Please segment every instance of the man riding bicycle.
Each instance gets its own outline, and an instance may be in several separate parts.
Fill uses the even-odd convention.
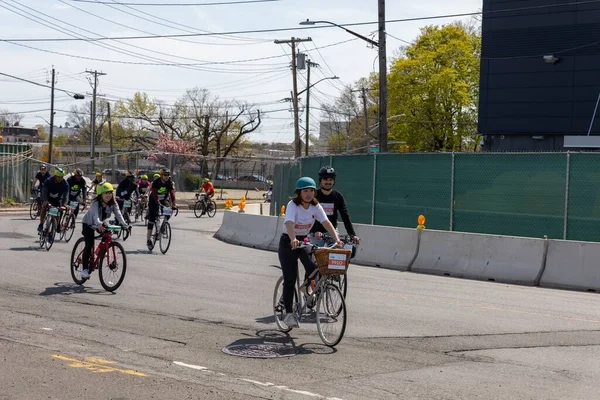
[[[77,168],[74,172],[72,176],[66,181],[70,188],[69,193],[69,202],[75,201],[82,205],[86,204],[87,193],[87,189],[85,181],[83,177],[83,173],[81,169]],[[77,217],[79,212],[79,206],[73,210],[75,217]]]
[[[148,176],[146,175],[142,175],[137,183],[139,190],[140,193],[142,194],[146,194],[146,193],[150,187],[151,183],[151,182],[148,181]]]
[[[196,199],[200,197],[200,199],[204,204],[201,215],[205,215],[207,207],[209,203],[208,200],[212,199],[214,197],[215,193],[214,185],[212,183],[209,178],[204,178],[201,187],[204,191],[204,193],[200,193],[196,195]]]
[[[135,177],[131,171],[127,171],[126,177],[118,186],[116,192],[116,199],[120,209],[121,213],[124,213],[124,202],[127,200],[131,200],[132,195],[134,192],[139,199],[140,195],[137,184],[135,182]]]
[[[319,183],[320,187],[315,196],[323,208],[329,220],[337,231],[338,217],[338,212],[340,214],[347,232],[353,239],[356,244],[360,244],[360,240],[356,235],[348,212],[347,205],[343,196],[340,192],[333,189],[336,177],[336,172],[333,167],[326,166],[319,169]],[[317,221],[314,225],[311,231],[314,235],[316,239],[321,239],[326,231],[325,227]],[[322,245],[322,243],[314,243],[318,245]]]
[[[69,185],[64,179],[65,174],[63,169],[59,167],[56,167],[52,176],[45,181],[43,185],[42,196],[42,208],[40,216],[40,223],[38,226],[38,230],[40,233],[43,229],[43,225],[48,207],[50,206],[57,207],[65,207],[67,203],[69,191]],[[60,227],[57,228],[59,231]]]
[[[153,248],[153,244],[151,240],[153,227],[158,214],[160,205],[167,206],[171,205],[173,208],[177,208],[176,203],[175,190],[170,176],[171,174],[169,169],[165,168],[160,170],[160,177],[153,181],[149,197],[148,212],[147,239],[147,245],[150,250]],[[165,216],[165,220],[168,221],[170,216]]]
[[[47,168],[45,164],[41,164],[38,172],[35,176],[32,187],[36,187],[37,186],[39,191],[41,191],[43,187],[43,183],[49,178],[51,177],[50,173],[47,170]]]

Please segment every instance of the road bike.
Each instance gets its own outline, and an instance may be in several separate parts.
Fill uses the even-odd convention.
[[[41,189],[37,188],[38,189],[35,188],[31,191],[33,196],[36,196],[30,198],[31,203],[30,206],[30,217],[33,221],[34,220],[38,218],[40,214],[42,205],[41,194]]]
[[[335,244],[331,247],[319,247],[306,241],[297,248],[308,250],[310,254],[314,254],[318,268],[300,285],[300,276],[298,272],[294,294],[293,311],[299,321],[311,314],[315,306],[316,321],[318,334],[325,345],[332,347],[336,346],[342,339],[346,329],[347,313],[344,297],[339,287],[339,281],[334,280],[336,276],[345,275],[350,262],[351,250],[334,248]],[[283,301],[283,277],[280,277],[276,283],[273,298],[273,307],[276,323],[279,330],[287,333],[292,329],[285,324],[284,319],[286,313]]]
[[[159,247],[162,254],[166,254],[170,246],[171,242],[171,227],[168,219],[173,213],[173,208],[161,205],[160,204],[159,211],[156,216],[151,239],[152,245],[148,247],[151,252],[153,250],[157,241],[159,242]],[[165,217],[165,221],[161,223],[161,218],[163,216]]]
[[[216,215],[217,207],[216,202],[211,199],[208,199],[206,193],[197,194],[196,195],[197,200],[194,206],[194,213],[196,218],[200,218],[202,215],[207,214],[211,219]]]
[[[38,232],[39,238],[39,243],[41,249],[45,247],[48,252],[53,245],[60,218],[60,213],[62,210],[62,208],[50,206],[46,215],[45,219],[42,224],[43,230]]]
[[[112,235],[116,232],[123,230],[121,226],[113,225],[108,225],[103,233],[95,236],[95,239],[102,238],[96,249],[91,253],[89,266],[90,275],[94,270],[99,270],[99,277],[102,287],[107,291],[112,292],[119,288],[123,281],[126,273],[127,261],[125,250],[121,244],[112,240]],[[82,278],[81,273],[83,269],[83,253],[85,246],[85,238],[81,237],[76,242],[71,254],[70,264],[71,276],[75,283],[82,286],[89,278]]]
[[[70,201],[67,207],[66,212],[63,213],[60,222],[60,240],[64,240],[68,243],[72,237],[76,226],[76,222],[75,211],[81,204],[77,201]]]

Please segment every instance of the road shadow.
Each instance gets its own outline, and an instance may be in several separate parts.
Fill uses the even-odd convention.
[[[280,265],[276,265],[272,264],[267,267],[270,267],[275,268],[281,270],[281,266]]]
[[[13,221],[36,221],[29,218],[11,218],[8,220]]]
[[[64,282],[57,282],[52,286],[47,288],[42,292],[39,293],[40,296],[62,295],[83,294],[108,294],[112,295],[116,293],[106,292],[103,290],[88,288],[82,285],[78,285],[74,283]]]
[[[317,343],[309,343],[296,345],[295,338],[289,334],[295,331],[293,330],[289,333],[285,333],[278,330],[258,330],[254,336],[244,335],[248,337],[236,340],[224,348],[223,351],[228,354],[250,358],[286,358],[297,355],[329,355],[337,352],[336,348],[331,348],[323,344]],[[227,353],[226,348],[247,347],[253,355],[235,354]]]
[[[40,248],[38,244],[37,246],[21,247],[12,247],[7,250],[12,251],[42,251],[40,250],[46,251],[46,249],[44,248]]]
[[[304,323],[316,324],[316,312],[313,310],[309,310],[304,314],[303,314],[299,322]],[[262,317],[257,317],[255,320],[256,323],[271,325],[276,323],[274,314]]]

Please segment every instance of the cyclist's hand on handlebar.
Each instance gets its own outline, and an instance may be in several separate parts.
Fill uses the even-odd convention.
[[[98,228],[98,231],[102,233],[106,231],[106,229],[104,225],[100,225]]]
[[[292,249],[296,249],[300,244],[300,241],[297,239],[295,238],[291,241],[291,245]]]
[[[354,236],[353,235],[352,240],[355,244],[360,244],[360,238],[356,236]]]

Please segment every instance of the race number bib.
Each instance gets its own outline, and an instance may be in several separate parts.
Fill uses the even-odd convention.
[[[69,204],[72,209],[76,209],[78,207],[79,203],[76,201],[71,201],[70,204]]]
[[[163,210],[163,215],[168,216],[170,216],[172,213],[172,209],[168,207],[164,207]]]
[[[124,200],[124,207],[127,208],[131,207],[132,206],[132,202],[130,200],[126,200],[125,202]]]
[[[344,254],[330,253],[328,257],[328,269],[333,270],[342,270],[342,271],[346,269],[346,254]]]
[[[59,212],[58,208],[54,207],[51,207],[48,213],[51,216],[58,216]]]

